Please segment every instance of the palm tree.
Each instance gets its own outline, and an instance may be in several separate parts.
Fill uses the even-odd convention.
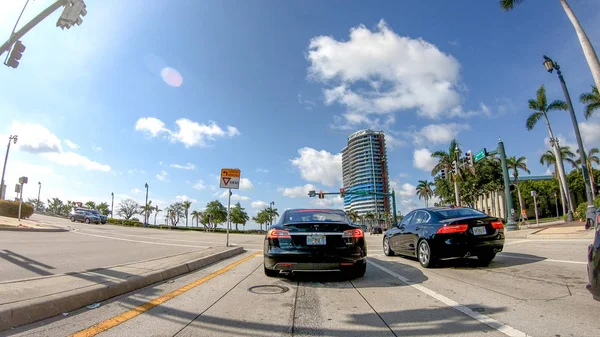
[[[600,158],[598,155],[600,152],[599,148],[591,148],[587,154],[586,159],[586,163],[590,180],[592,195],[595,199],[596,190],[595,192],[595,180],[594,176],[593,167],[594,162],[595,164],[600,165]],[[577,161],[578,164],[581,164],[581,155],[580,157]],[[579,150],[577,150],[578,155],[579,154]]]
[[[513,173],[514,181],[516,186],[519,199],[520,211],[524,210],[523,200],[518,181],[519,170],[525,171],[530,175],[530,171],[527,166],[526,162],[526,158],[522,156],[518,158],[514,156],[507,158],[507,167],[509,170],[513,169]]]
[[[559,178],[558,168],[555,155],[553,151],[547,150],[540,158],[540,163],[548,167],[552,165],[554,166],[554,176],[557,180],[559,182],[559,186],[561,201],[563,208],[563,215],[566,214],[568,205],[567,205],[565,196],[563,186],[560,182],[560,176]],[[576,165],[575,161],[572,158],[576,155],[571,151],[569,146],[565,146],[560,148],[561,154],[561,158],[563,158],[574,166]]]
[[[530,132],[542,117],[545,119],[549,134],[551,140],[555,140],[547,113],[550,111],[563,110],[567,110],[568,106],[564,101],[556,100],[548,104],[546,94],[545,88],[543,85],[537,90],[536,99],[531,99],[528,101],[529,109],[535,111],[527,118],[526,127]],[[574,213],[575,208],[571,199],[568,186],[564,172],[562,153],[559,145],[556,141],[553,145],[555,152],[555,156],[560,156],[556,162],[558,167],[558,178],[565,194],[566,203],[572,213]]]
[[[356,222],[360,217],[356,211],[355,210],[351,210],[346,212],[347,216],[349,217],[352,222]]]
[[[418,184],[416,188],[417,193],[416,193],[419,198],[419,199],[424,198],[425,202],[425,206],[428,207],[428,202],[430,198],[434,195],[432,187],[435,184],[426,180],[419,180]]]
[[[152,213],[154,210],[154,206],[152,206],[152,202],[153,201],[149,200],[147,205],[141,205],[139,208],[139,213],[140,215],[144,215],[147,214],[148,218],[147,220],[146,218],[146,222],[149,222],[150,217]],[[143,225],[146,226],[146,224]]]
[[[432,176],[434,176],[442,170],[445,170],[446,174],[454,184],[456,199],[458,206],[460,206],[460,200],[459,196],[457,179],[460,175],[460,172],[456,172],[456,176],[450,172],[452,172],[453,162],[459,158],[460,158],[461,152],[458,142],[454,138],[450,143],[448,150],[448,152],[442,151],[438,151],[434,152],[431,156],[439,161],[438,162],[432,171]]]
[[[574,13],[570,7],[566,0],[559,0],[565,12],[575,29],[578,38],[582,47],[584,55],[592,74],[596,87],[600,87],[600,62],[596,53],[590,41]],[[523,0],[501,0],[500,4],[503,9],[507,11],[512,10],[516,4],[517,5],[523,2]]]
[[[164,211],[157,206],[154,206],[153,209],[155,217],[154,220],[154,224],[156,227],[156,221],[158,213]]]
[[[596,110],[600,110],[600,93],[598,87],[592,86],[592,92],[588,93],[584,93],[580,95],[580,99],[581,103],[585,105],[586,110],[585,111],[585,119],[589,119]]]
[[[187,200],[182,203],[182,205],[183,205],[186,222],[186,227],[188,227],[188,213],[191,206],[192,202],[188,200]]]
[[[193,220],[196,219],[197,221],[197,227],[199,227],[199,219],[201,215],[201,212],[195,210],[190,213],[190,214],[192,217],[192,226],[193,224]]]
[[[268,207],[270,208],[266,208],[265,211],[269,218],[269,224],[272,222],[273,218],[279,216],[279,214],[277,208]]]

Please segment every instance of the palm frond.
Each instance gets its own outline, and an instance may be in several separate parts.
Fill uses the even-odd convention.
[[[540,119],[543,117],[543,113],[538,111],[537,111],[533,113],[527,118],[526,125],[527,130],[532,130]]]
[[[600,112],[600,101],[596,102],[593,102],[586,105],[585,109],[585,113],[584,115],[586,119],[589,119],[593,115],[595,111],[599,110]]]
[[[568,108],[568,106],[566,102],[561,100],[555,100],[549,104],[546,109],[546,111],[567,110]]]
[[[549,150],[547,150],[540,158],[540,164],[544,165],[549,166],[556,163],[556,158],[553,152]]]
[[[519,4],[523,2],[523,0],[500,0],[500,5],[503,10],[508,11],[514,9],[514,6]]]
[[[546,91],[544,85],[543,85],[537,90],[536,95],[536,100],[539,108],[541,108],[540,110],[546,111],[547,101]]]

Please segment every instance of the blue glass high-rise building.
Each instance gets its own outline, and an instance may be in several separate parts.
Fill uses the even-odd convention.
[[[357,191],[368,191],[389,193],[389,184],[385,137],[384,132],[369,130],[362,130],[351,134],[348,138],[348,144],[342,151],[342,160],[343,186],[346,192]],[[344,209],[348,211],[352,210],[356,212],[360,215],[371,213],[375,215],[382,215],[385,213],[391,213],[389,197],[385,196],[367,195],[356,195],[346,194],[344,198]]]

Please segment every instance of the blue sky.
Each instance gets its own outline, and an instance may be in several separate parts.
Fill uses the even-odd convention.
[[[150,184],[150,199],[162,206],[189,198],[200,211],[208,201],[221,198],[217,175],[222,167],[239,167],[244,181],[234,197],[253,215],[272,200],[278,208],[317,206],[341,207],[339,197],[319,201],[305,196],[309,189],[337,190],[341,183],[341,151],[350,132],[369,127],[386,130],[391,181],[398,194],[398,208],[404,212],[423,204],[415,196],[414,186],[420,179],[431,179],[428,153],[447,148],[449,140],[455,136],[465,150],[495,147],[501,135],[509,155],[526,156],[533,175],[546,172],[538,157],[548,148],[544,140],[549,136],[542,123],[529,133],[524,126],[528,111],[526,102],[543,83],[550,99],[564,99],[557,78],[544,70],[541,56],[546,53],[560,64],[573,97],[589,89],[593,81],[573,28],[558,1],[529,0],[510,13],[503,12],[495,0],[459,4],[455,2],[331,1],[177,1],[88,1],[83,24],[63,31],[55,26],[59,11],[22,38],[27,48],[18,69],[0,67],[3,84],[0,99],[0,137],[16,132],[21,139],[11,149],[6,178],[10,199],[17,176],[26,175],[31,179],[23,197],[37,197],[37,182],[42,181],[42,200],[55,196],[78,201],[110,201],[110,193],[115,192],[115,202],[130,197],[142,202],[144,183]],[[572,7],[596,48],[600,48],[600,2],[572,1]],[[574,99],[586,147],[600,146],[600,117],[585,122],[581,105]],[[563,145],[575,146],[573,129],[567,113],[553,113],[550,120]],[[24,1],[11,1],[0,14],[0,30],[7,39]],[[51,2],[36,0],[26,9],[24,20],[31,19]]]

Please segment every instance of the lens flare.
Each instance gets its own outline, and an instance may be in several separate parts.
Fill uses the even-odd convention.
[[[174,69],[169,67],[164,67],[161,72],[161,76],[164,82],[169,85],[173,87],[179,87],[181,86],[183,82],[183,78],[182,77],[178,71]]]

